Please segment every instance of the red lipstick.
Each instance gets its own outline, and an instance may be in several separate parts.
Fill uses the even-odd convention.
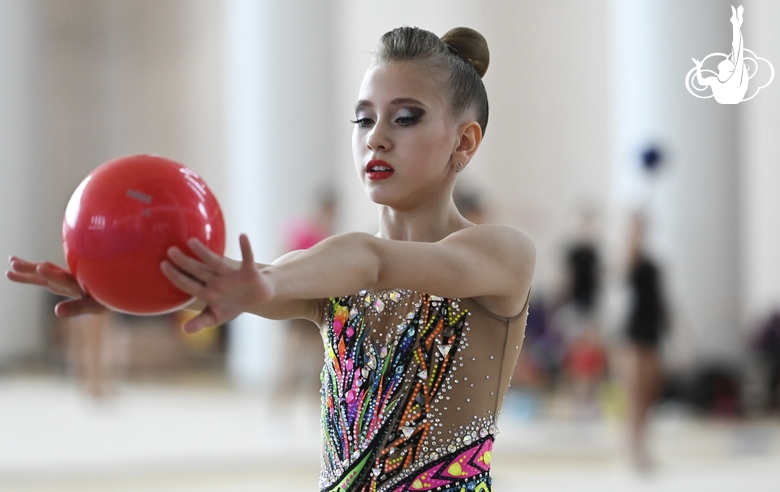
[[[366,166],[366,172],[368,179],[373,180],[380,180],[388,178],[394,173],[394,169],[386,162],[382,160],[375,159],[368,162]]]

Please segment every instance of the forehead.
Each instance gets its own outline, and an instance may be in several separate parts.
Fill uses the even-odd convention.
[[[440,77],[431,70],[417,62],[400,61],[371,66],[366,72],[360,88],[357,106],[383,106],[397,100],[412,99],[419,101],[430,109],[445,109],[444,96],[440,81]]]

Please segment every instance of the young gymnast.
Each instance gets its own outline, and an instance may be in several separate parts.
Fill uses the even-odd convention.
[[[334,236],[305,251],[291,252],[269,265],[255,264],[248,238],[241,235],[241,262],[215,255],[194,239],[189,243],[198,258],[190,258],[174,247],[161,268],[176,286],[199,299],[202,312],[183,327],[188,333],[226,321],[245,311],[273,319],[306,318],[318,323],[326,352],[321,376],[323,449],[320,488],[324,491],[491,491],[490,465],[498,415],[522,344],[535,259],[534,244],[524,232],[500,225],[473,225],[458,213],[451,197],[458,174],[467,167],[483,138],[488,117],[487,95],[481,79],[490,60],[487,45],[482,35],[468,28],[453,29],[441,38],[420,28],[402,27],[382,35],[361,86],[355,109],[353,152],[357,173],[370,199],[381,206],[378,234],[350,233]],[[32,263],[13,257],[8,277],[16,281],[46,286],[54,292],[72,297],[55,308],[60,317],[106,310],[85,294],[68,271],[50,263]]]

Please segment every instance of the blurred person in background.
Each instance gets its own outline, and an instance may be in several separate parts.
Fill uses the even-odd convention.
[[[607,373],[607,355],[597,325],[593,324],[566,347],[562,366],[574,403],[575,416],[579,418],[597,418],[601,416],[601,410],[598,398],[598,390]]]
[[[603,346],[599,318],[599,298],[601,287],[601,265],[596,228],[596,215],[592,207],[584,206],[579,211],[579,220],[575,237],[567,249],[565,259],[566,282],[559,304],[555,309],[555,323],[563,336],[561,371],[565,387],[573,401],[575,417],[598,417],[600,412],[597,396],[598,387],[606,374],[607,364],[606,352]]]
[[[578,317],[589,320],[585,324],[591,324],[597,315],[597,304],[601,286],[600,271],[600,264],[595,227],[596,215],[591,209],[583,208],[580,212],[580,220],[578,236],[570,247],[567,256],[568,277],[567,296],[578,313]]]
[[[645,250],[644,245],[646,229],[646,217],[641,213],[635,213],[632,217],[629,234],[628,279],[631,296],[628,318],[625,325],[625,333],[628,343],[625,379],[629,400],[629,442],[631,455],[634,466],[641,471],[647,471],[653,466],[649,452],[647,439],[649,410],[660,394],[662,383],[661,362],[659,352],[659,344],[667,324],[667,313],[663,297],[661,271]]]
[[[601,283],[601,263],[597,243],[595,223],[595,215],[590,209],[582,209],[579,213],[579,219],[574,237],[566,247],[564,255],[564,275],[563,287],[555,302],[551,305],[554,323],[568,343],[573,341],[590,329],[598,329],[598,306]]]

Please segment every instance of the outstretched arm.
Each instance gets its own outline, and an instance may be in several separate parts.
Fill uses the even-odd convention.
[[[176,250],[171,251],[171,263],[164,263],[163,270],[179,288],[203,300],[208,306],[200,316],[190,321],[185,329],[193,331],[228,320],[242,312],[250,312],[265,316],[264,305],[348,295],[363,289],[370,290],[392,288],[409,289],[447,297],[469,298],[480,297],[490,302],[497,314],[513,316],[521,309],[529,289],[535,262],[535,249],[528,235],[511,228],[492,225],[468,227],[434,243],[384,240],[364,233],[350,233],[332,237],[277,264],[258,269],[253,266],[252,254],[247,237],[241,236],[242,262],[238,270],[228,268],[216,255],[206,253],[194,240],[190,245],[203,262],[181,261]]]
[[[43,287],[57,295],[71,298],[56,304],[55,314],[60,317],[73,317],[88,314],[102,314],[111,310],[87,294],[69,270],[50,262],[32,262],[13,256],[9,260],[10,269],[6,271],[6,277],[15,282]],[[297,299],[266,303],[256,314],[272,319],[288,319],[297,318],[316,319],[318,305],[316,301],[307,299]],[[217,256],[200,243],[196,244],[201,255],[209,254],[221,262],[225,272],[240,269],[241,263],[230,259]],[[180,250],[176,249],[171,253],[182,265],[199,263],[185,255]],[[202,311],[208,307],[203,301],[197,300],[185,309]],[[275,263],[282,263],[294,257],[300,251],[294,251],[278,259]],[[253,269],[262,269],[270,265],[254,264]]]

